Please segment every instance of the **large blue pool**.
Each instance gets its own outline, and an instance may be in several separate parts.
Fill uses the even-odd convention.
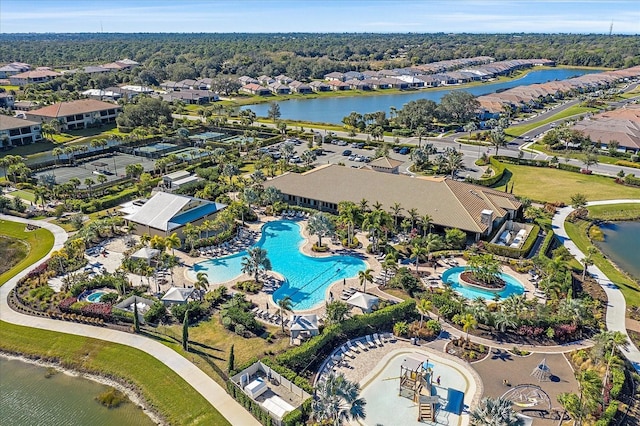
[[[484,291],[480,289],[464,286],[459,283],[459,275],[467,268],[461,267],[454,267],[443,272],[442,277],[442,281],[445,283],[449,283],[454,290],[463,296],[468,299],[475,299],[479,297],[489,300],[493,299],[496,293],[489,291]],[[520,295],[524,293],[524,287],[516,278],[504,273],[500,273],[500,277],[507,283],[503,291],[497,292],[501,299],[504,299],[513,294]]]
[[[300,252],[300,247],[303,243],[300,225],[296,222],[284,220],[271,222],[263,226],[261,239],[255,244],[266,250],[274,271],[285,277],[285,283],[272,295],[276,302],[286,296],[291,296],[294,310],[303,310],[310,309],[324,301],[327,288],[336,281],[356,276],[358,271],[366,269],[364,261],[356,257],[350,256],[335,256],[319,258],[310,257]],[[198,272],[206,272],[210,283],[222,283],[233,279],[241,275],[241,266],[242,258],[246,256],[246,251],[232,255],[209,260],[195,264],[189,273],[193,279]]]

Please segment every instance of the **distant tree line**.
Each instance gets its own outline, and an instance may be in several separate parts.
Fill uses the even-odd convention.
[[[524,34],[326,34],[285,33],[281,34],[0,34],[0,62],[22,61],[37,66],[72,67],[110,62],[128,57],[141,63],[145,66],[133,71],[133,80],[147,84],[155,84],[166,79],[177,81],[188,78],[211,77],[222,75],[277,75],[283,73],[294,79],[321,78],[328,72],[402,67],[442,60],[485,55],[494,57],[498,60],[522,58],[548,58],[565,65],[584,66],[627,67],[640,64],[640,38],[636,36],[609,35]]]

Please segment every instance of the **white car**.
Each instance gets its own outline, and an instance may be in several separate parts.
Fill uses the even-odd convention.
[[[346,146],[347,144],[347,142],[342,140],[339,140],[337,143],[338,146]]]

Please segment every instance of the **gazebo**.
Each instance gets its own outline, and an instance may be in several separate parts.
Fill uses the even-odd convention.
[[[551,371],[549,367],[546,362],[546,358],[544,358],[534,369],[530,375],[537,378],[539,382],[545,381],[549,381],[551,376]]]
[[[316,314],[297,315],[291,315],[289,328],[290,330],[290,342],[293,344],[294,339],[299,339],[310,336],[315,336],[319,334],[318,317]]]
[[[365,313],[371,312],[371,310],[379,304],[379,298],[365,293],[359,292],[355,292],[346,302],[347,304],[353,306],[360,308]]]
[[[131,255],[132,258],[141,259],[145,259],[149,265],[152,258],[156,257],[159,253],[160,255],[160,250],[147,247],[142,248]]]
[[[168,304],[185,304],[194,292],[194,288],[183,288],[171,287],[165,294],[161,299],[163,303]]]

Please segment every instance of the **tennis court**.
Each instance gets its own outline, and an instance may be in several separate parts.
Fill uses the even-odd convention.
[[[83,163],[73,166],[66,166],[34,173],[34,177],[39,180],[41,176],[51,175],[55,176],[55,183],[60,184],[68,182],[74,178],[79,179],[81,183],[80,188],[85,188],[84,180],[90,178],[96,183],[98,183],[98,175],[104,175],[108,181],[113,181],[121,178],[125,176],[125,169],[127,165],[134,164],[141,164],[146,172],[154,169],[154,161],[150,159],[128,154],[115,153],[108,156],[97,159],[90,159]]]
[[[188,160],[192,160],[201,158],[209,156],[210,152],[206,150],[198,148],[192,148],[188,148],[173,152],[179,158],[185,158]],[[188,157],[183,157],[186,155]]]
[[[189,136],[189,139],[195,141],[195,143],[203,144],[209,141],[219,141],[227,137],[227,134],[218,132],[204,132],[195,135]]]
[[[178,145],[164,142],[160,142],[149,145],[140,147],[133,150],[133,154],[139,156],[149,158],[159,158],[163,156],[167,153],[178,149]]]

